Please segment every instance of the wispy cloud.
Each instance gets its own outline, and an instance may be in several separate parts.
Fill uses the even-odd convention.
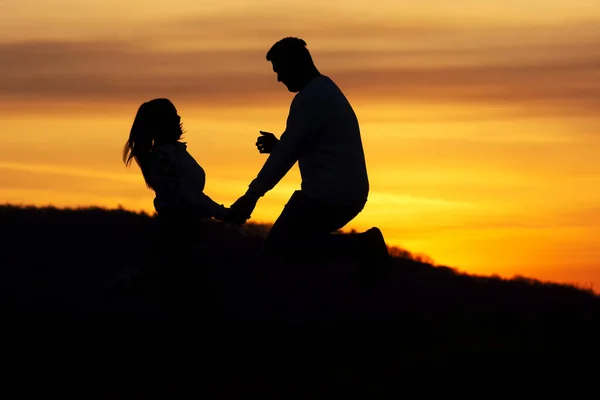
[[[279,99],[283,92],[264,57],[266,50],[276,40],[289,34],[306,38],[319,67],[337,81],[351,95],[382,99],[427,102],[468,102],[552,107],[553,112],[596,112],[600,103],[600,49],[597,45],[600,34],[600,28],[593,24],[572,24],[568,26],[520,27],[472,27],[407,23],[394,26],[368,21],[362,23],[304,24],[293,18],[284,16],[271,25],[255,26],[253,20],[237,15],[187,19],[155,26],[123,40],[10,42],[0,43],[0,100],[7,102],[21,100],[138,102],[152,96],[166,96],[198,102],[241,104]]]
[[[77,168],[65,166],[46,164],[37,164],[10,162],[0,162],[0,170],[7,170],[27,172],[38,174],[63,175],[73,177],[80,177],[90,179],[96,179],[109,180],[130,183],[138,183],[140,179],[136,176],[120,174],[115,174],[107,173],[102,171]]]

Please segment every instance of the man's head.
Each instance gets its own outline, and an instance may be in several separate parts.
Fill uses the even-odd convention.
[[[287,87],[290,92],[297,92],[301,90],[312,76],[318,72],[315,66],[310,53],[306,46],[306,42],[299,38],[291,37],[287,37],[275,43],[267,53],[266,59],[272,63],[273,70],[277,75],[278,82],[282,82]]]

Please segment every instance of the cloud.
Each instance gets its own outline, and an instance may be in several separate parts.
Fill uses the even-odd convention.
[[[62,175],[72,177],[79,177],[89,179],[98,179],[116,181],[127,183],[138,183],[139,179],[138,176],[119,174],[115,174],[107,173],[102,171],[81,169],[80,167],[75,168],[67,166],[44,164],[35,164],[11,162],[0,162],[0,171],[7,169],[13,171],[27,172],[37,174]]]
[[[600,103],[600,48],[595,44],[600,32],[594,25],[511,29],[498,27],[488,28],[472,28],[461,26],[407,23],[398,27],[373,22],[353,23],[344,20],[333,24],[301,24],[291,17],[280,19],[272,25],[257,23],[249,36],[249,25],[256,23],[238,15],[225,17],[192,18],[157,26],[125,40],[47,41],[0,43],[0,102],[22,101],[139,102],[151,97],[164,96],[206,104],[253,104],[280,101],[289,95],[277,82],[264,56],[269,46],[287,32],[298,32],[307,40],[319,67],[335,79],[345,92],[354,97],[417,102],[443,103],[518,104],[532,108],[543,106],[555,112],[596,112]]]
[[[591,204],[580,204],[578,208],[570,207],[564,207],[557,213],[555,226],[561,226],[575,228],[600,228],[600,207],[595,204]]]
[[[216,97],[233,97],[240,94],[259,97],[266,89],[258,81],[272,80],[273,76],[267,76],[268,70],[264,72],[238,70],[234,73],[228,73],[226,65],[243,65],[252,60],[252,55],[242,52],[184,52],[173,54],[141,50],[137,50],[136,46],[115,42],[37,42],[33,43],[17,43],[0,45],[0,59],[5,60],[0,66],[0,96],[6,99],[31,98],[49,100],[88,100],[100,99],[106,101],[130,100],[163,94],[209,101]]]

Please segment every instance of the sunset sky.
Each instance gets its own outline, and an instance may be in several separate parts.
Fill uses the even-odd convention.
[[[9,0],[0,2],[0,203],[70,206],[93,205],[151,211],[153,195],[145,186],[137,165],[125,169],[120,156],[138,105],[154,97],[168,97],[176,104],[183,121],[189,150],[207,172],[206,194],[228,206],[243,194],[266,158],[254,148],[259,129],[281,134],[293,95],[279,83],[264,55],[273,43],[286,36],[298,36],[306,41],[321,72],[331,77],[347,95],[360,120],[371,186],[370,200],[363,212],[347,227],[360,230],[379,225],[389,244],[430,256],[436,262],[471,273],[511,277],[515,274],[600,288],[600,2],[596,0],[380,0],[362,1],[220,0],[123,1]],[[273,222],[300,181],[297,165],[280,184],[260,201],[251,221]]]

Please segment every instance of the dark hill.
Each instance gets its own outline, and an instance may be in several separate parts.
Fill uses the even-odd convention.
[[[203,360],[212,359],[211,375],[251,381],[256,385],[289,382],[304,362],[310,363],[311,382],[352,382],[392,380],[399,369],[428,366],[450,366],[466,362],[484,365],[570,365],[563,360],[587,359],[597,352],[600,299],[589,290],[525,278],[506,279],[462,274],[451,268],[431,265],[424,258],[412,256],[408,251],[394,249],[392,275],[385,283],[368,289],[360,286],[354,264],[345,261],[306,265],[271,265],[261,261],[258,251],[269,226],[249,224],[241,228],[209,220],[204,246],[167,288],[146,275],[144,267],[151,265],[156,247],[156,220],[151,216],[122,210],[45,208],[2,206],[0,210],[0,266],[0,298],[6,321],[30,333],[45,330],[44,338],[54,333],[77,341],[96,336],[109,348],[138,349],[143,355],[150,345],[152,354],[173,357],[173,353],[160,351],[185,348],[185,354],[202,354]],[[237,361],[224,366],[214,361],[233,356]],[[221,392],[235,389],[226,385],[218,388]],[[108,348],[97,344],[88,351]]]

